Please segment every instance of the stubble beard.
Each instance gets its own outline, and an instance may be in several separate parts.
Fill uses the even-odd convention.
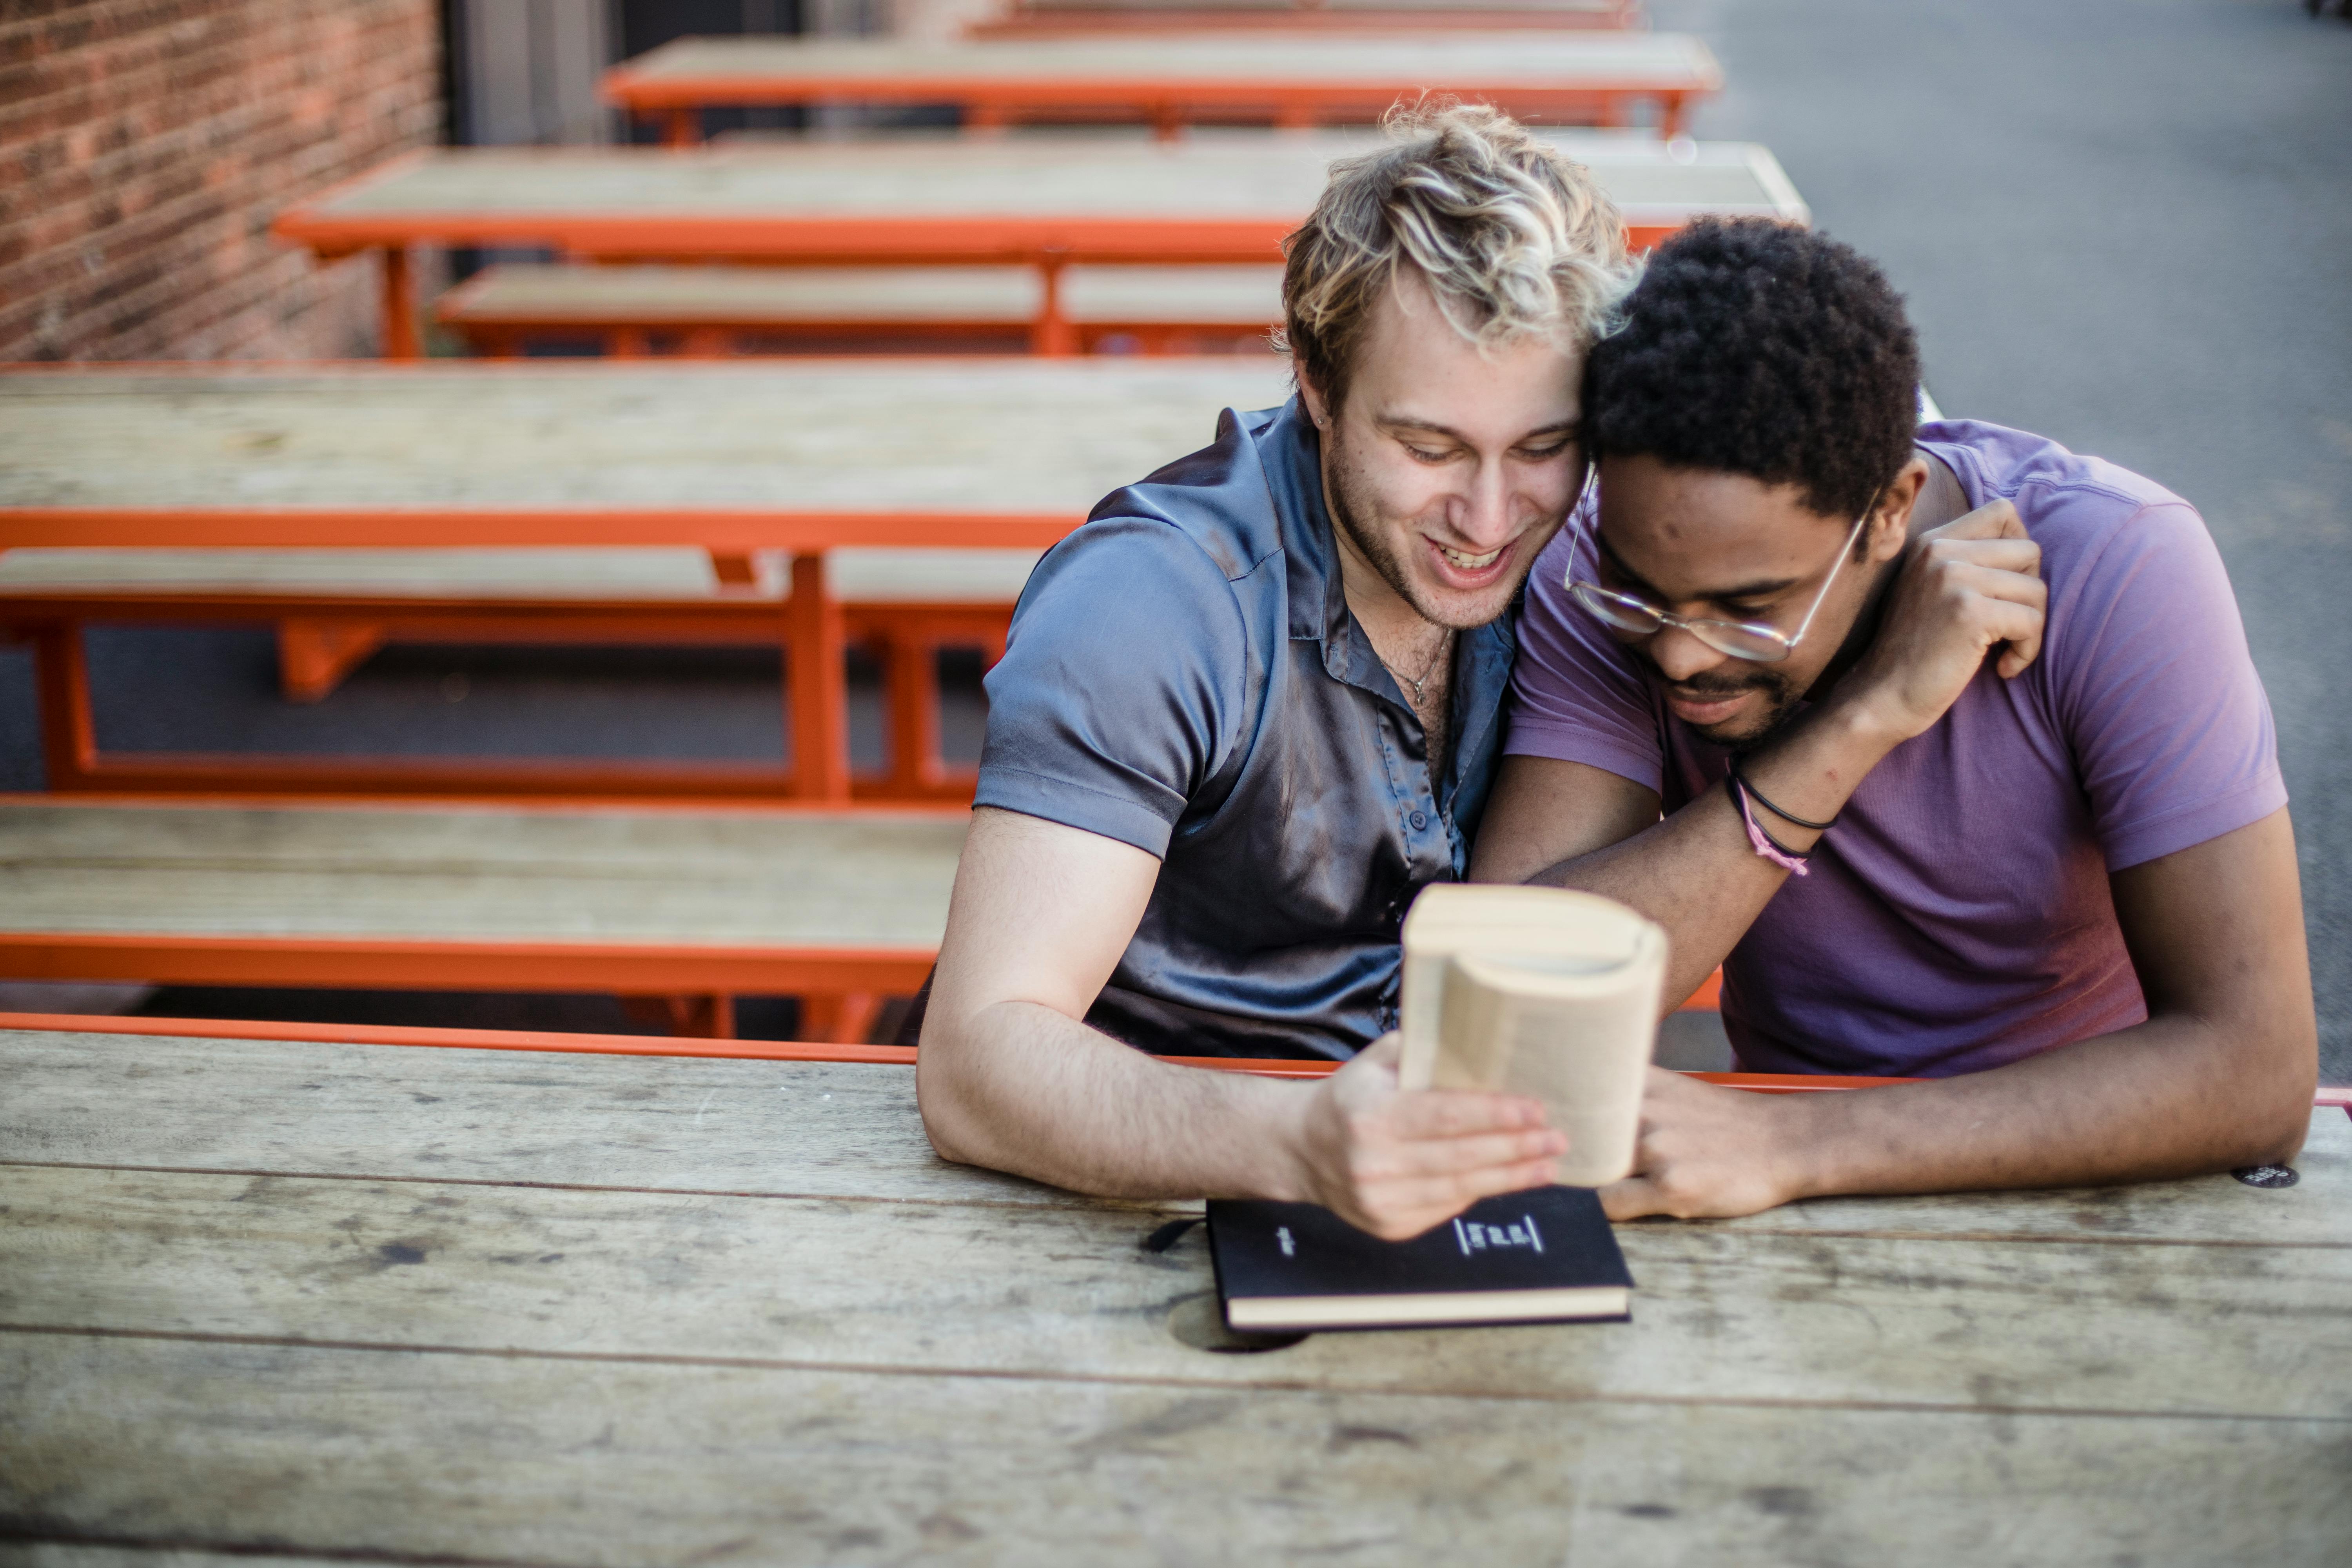
[[[1750,666],[1752,672],[1737,679],[1671,683],[1678,692],[1699,697],[1726,697],[1750,690],[1761,690],[1767,703],[1762,719],[1746,733],[1727,736],[1706,729],[1696,730],[1702,738],[1738,757],[1758,751],[1778,736],[1794,718],[1804,696],[1786,678],[1769,668]]]
[[[1494,612],[1465,620],[1429,602],[1388,538],[1362,522],[1357,498],[1350,490],[1351,470],[1330,451],[1330,437],[1325,435],[1322,467],[1326,503],[1336,529],[1399,597],[1426,622],[1453,630],[1474,629],[1500,618],[1516,600],[1533,563],[1533,553],[1524,552]]]

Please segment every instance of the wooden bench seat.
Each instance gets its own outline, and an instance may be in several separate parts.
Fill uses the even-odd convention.
[[[703,357],[753,350],[819,352],[847,346],[1024,352],[1037,345],[1037,323],[1047,316],[1047,278],[1035,268],[772,268],[707,266],[591,267],[503,263],[485,269],[441,297],[434,315],[481,353],[509,357],[536,340],[589,338],[612,355],[625,357],[663,350]],[[1158,353],[1269,349],[1268,335],[1281,319],[1281,268],[1231,265],[1171,268],[1069,267],[1059,273],[1054,312],[1075,331],[1079,350]]]
[[[741,993],[801,996],[806,1038],[863,1038],[881,995],[911,994],[934,959],[968,816],[961,810],[830,813],[767,808],[664,810],[68,804],[18,800],[0,805],[0,978],[42,980],[110,979],[164,984],[590,992],[662,999],[683,1032],[732,1035],[730,997]]]

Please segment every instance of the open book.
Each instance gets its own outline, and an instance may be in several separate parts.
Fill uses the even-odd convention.
[[[1644,1075],[1655,1045],[1668,948],[1664,930],[1628,908],[1598,895],[1541,888],[1438,884],[1419,894],[1402,927],[1402,1083],[1404,1088],[1473,1089],[1523,1094],[1544,1102],[1551,1124],[1570,1139],[1558,1178],[1564,1185],[1598,1186],[1620,1179],[1631,1170]]]

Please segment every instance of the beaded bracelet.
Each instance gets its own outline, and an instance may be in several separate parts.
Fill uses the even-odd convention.
[[[1810,875],[1807,853],[1796,851],[1780,843],[1761,828],[1753,816],[1746,787],[1735,771],[1727,771],[1725,779],[1726,787],[1742,820],[1751,846],[1758,856],[1800,877]]]

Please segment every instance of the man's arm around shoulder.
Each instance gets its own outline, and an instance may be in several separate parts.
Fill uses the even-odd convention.
[[[1368,1232],[1397,1238],[1420,1233],[1483,1196],[1549,1182],[1565,1141],[1543,1124],[1539,1105],[1515,1097],[1397,1089],[1393,1036],[1320,1081],[1286,1080],[1172,1066],[1087,1027],[1082,1020],[1137,930],[1160,867],[1145,850],[1095,834],[1005,810],[980,808],[966,843],[920,1043],[917,1090],[927,1132],[940,1155],[1100,1195],[1137,1198],[1252,1197],[1322,1203]]]

